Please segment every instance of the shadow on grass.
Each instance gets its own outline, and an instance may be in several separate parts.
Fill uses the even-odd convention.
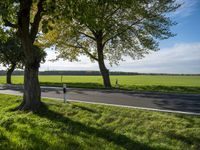
[[[96,111],[92,109],[87,107],[81,106],[75,104],[74,103],[72,107],[74,108],[78,108],[84,111],[87,111],[93,113],[98,113]]]
[[[57,123],[61,123],[65,126],[66,125],[71,126],[69,131],[68,129],[67,132],[73,135],[80,135],[81,133],[82,132],[96,137],[101,138],[109,142],[111,142],[124,148],[128,150],[137,149],[154,149],[147,145],[134,141],[126,136],[118,133],[113,132],[113,131],[102,128],[96,128],[89,126],[77,121],[74,121],[66,117],[61,114],[51,110],[46,106],[45,106],[36,114],[39,116],[43,118],[46,118],[52,121]]]
[[[194,94],[200,94],[200,87],[190,86],[177,86],[159,85],[119,85],[119,88],[116,88],[113,84],[113,86],[111,89],[111,90],[114,89],[124,90],[124,92],[127,91],[149,92],[153,92],[170,93],[177,93]],[[70,83],[66,83],[67,87],[72,88],[78,88],[95,89],[105,89],[103,85],[99,83],[93,83],[87,82],[83,83],[77,82],[68,82]],[[57,82],[53,82],[53,81],[51,82],[40,82],[40,85],[43,86],[49,86],[58,87],[62,87],[65,82],[63,83]],[[13,84],[16,85],[24,85],[22,84]]]
[[[178,134],[171,132],[167,132],[169,133],[165,133],[165,135],[172,139],[178,140],[183,142],[189,145],[194,145],[197,147],[193,147],[198,149],[200,146],[200,138],[194,137],[193,135],[191,136],[190,134],[188,138],[188,136],[184,136],[180,134]]]
[[[155,85],[150,85],[152,86],[144,85],[119,85],[119,88],[115,88],[114,85],[112,89],[118,89],[132,91],[132,90],[137,91],[142,91],[157,92],[161,92],[168,93],[166,92],[177,93],[192,93],[196,94],[200,93],[200,87],[184,86],[173,86]],[[104,86],[102,84],[98,83],[88,83],[90,82],[82,83],[77,82],[71,83],[70,82],[65,84],[67,84],[67,87],[76,88],[81,88],[98,89],[104,89]],[[63,83],[55,82],[40,82],[41,85],[46,86],[58,86],[62,87],[63,85]]]
[[[126,86],[122,85],[121,84],[120,89],[129,90],[143,91],[158,92],[169,93],[167,92],[176,93],[192,93],[196,94],[200,93],[200,87],[183,86],[164,86],[160,85],[144,86],[146,85],[142,86],[133,85],[131,86]]]
[[[67,87],[85,88],[91,88],[94,89],[92,88],[96,89],[100,88],[104,88],[102,84],[96,83],[91,83],[87,82],[83,83],[76,82],[72,83],[67,83],[53,82],[40,82],[40,85],[47,86],[58,86],[62,87],[64,83],[65,85],[66,83]]]

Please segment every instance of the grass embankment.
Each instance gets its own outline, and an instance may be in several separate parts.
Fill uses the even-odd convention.
[[[22,98],[18,96],[10,96],[0,94],[0,149],[18,149],[22,150],[33,149],[67,149],[78,150],[85,149],[89,150],[108,149],[126,149],[130,150],[137,149],[141,150],[154,149],[173,149],[180,150],[187,149],[196,150],[200,148],[200,117],[156,112],[125,108],[79,103],[71,103],[64,104],[60,101],[44,99],[44,101],[49,109],[42,109],[38,114],[20,112],[16,111],[14,112],[10,110],[20,104]]]
[[[113,86],[115,86],[115,82],[117,78],[118,80],[120,90],[121,89],[127,90],[148,91],[168,92],[183,93],[200,93],[200,76],[175,76],[159,75],[155,76],[151,75],[135,75],[131,76],[111,76],[111,81]],[[63,80],[62,78],[63,83],[67,83],[68,88],[69,87],[92,88],[103,88],[102,80],[102,76],[63,76]],[[39,77],[41,85],[60,86],[62,86],[61,80],[61,76],[41,76]],[[23,84],[23,77],[21,76],[13,76],[13,83],[16,84]],[[5,77],[1,76],[0,79],[0,83],[3,84],[6,82]]]

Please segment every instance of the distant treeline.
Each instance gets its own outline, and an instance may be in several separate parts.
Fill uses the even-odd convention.
[[[39,74],[42,75],[100,75],[100,72],[98,71],[40,71]],[[135,75],[139,73],[129,72],[110,72],[111,75]],[[13,75],[23,75],[24,73],[24,71],[21,71],[17,70],[13,72]],[[0,70],[0,75],[6,75],[6,71],[2,70]]]
[[[87,75],[100,75],[100,72],[98,71],[40,71],[39,74],[42,75],[84,75],[82,76]],[[180,76],[189,75],[193,76],[196,75],[200,75],[200,74],[176,74],[160,73],[144,73],[130,72],[126,72],[116,71],[114,72],[110,72],[110,75],[182,75]],[[21,71],[17,70],[13,72],[13,75],[23,75],[24,73],[24,71]],[[2,70],[0,70],[0,75],[6,75],[6,71]]]

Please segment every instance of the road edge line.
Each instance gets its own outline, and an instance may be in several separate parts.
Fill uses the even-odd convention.
[[[143,110],[154,111],[160,112],[173,113],[179,114],[192,115],[200,116],[200,113],[190,112],[179,111],[171,110],[166,110],[153,108],[143,107],[130,106],[124,105],[112,104],[106,103],[92,102],[77,100],[73,100],[69,99],[66,101],[75,102],[85,103],[92,104],[102,105],[111,106],[120,107],[131,108]],[[55,100],[62,100],[64,99],[57,98],[45,97],[41,97],[44,98]]]
[[[92,104],[101,105],[112,106],[119,107],[130,108],[142,110],[153,111],[160,112],[173,113],[180,114],[191,115],[200,116],[200,113],[190,112],[179,111],[171,110],[167,110],[152,108],[142,107],[130,106],[124,105],[112,104],[106,103],[92,102],[77,100],[72,100],[68,99],[67,101],[76,102],[85,103]],[[45,97],[41,97],[44,98],[54,100],[59,100],[63,101],[63,99],[59,98]],[[22,94],[18,94],[6,93],[0,93],[0,94],[11,95],[22,96]]]

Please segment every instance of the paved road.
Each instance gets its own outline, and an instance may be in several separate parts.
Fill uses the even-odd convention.
[[[67,96],[68,94],[68,99],[81,101],[88,102],[102,103],[118,105],[129,106],[139,107],[146,108],[163,110],[176,111],[180,111],[194,113],[199,113],[200,116],[200,94],[171,94],[151,93],[129,92],[105,91],[107,90],[91,90],[87,89],[69,88],[68,91]],[[42,87],[42,97],[56,98],[63,99],[62,88],[48,87]],[[20,87],[6,86],[0,86],[0,93],[11,94],[22,95],[23,91],[24,90]]]

